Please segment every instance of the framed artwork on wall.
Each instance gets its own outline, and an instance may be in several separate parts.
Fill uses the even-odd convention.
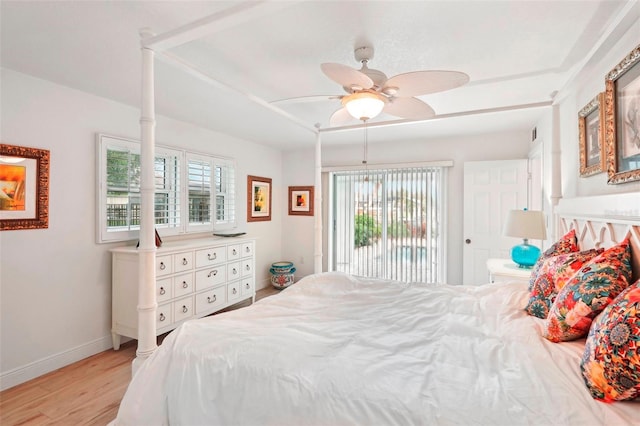
[[[314,186],[289,186],[288,207],[288,211],[289,215],[314,216]]]
[[[247,180],[247,222],[264,221],[271,221],[271,205],[272,179],[268,178],[248,175]]]
[[[640,180],[640,44],[630,53],[612,70],[607,75],[605,81],[606,88],[605,95],[605,128],[606,164],[609,184],[617,184],[631,181]]]
[[[580,154],[580,176],[585,177],[605,171],[604,126],[604,93],[601,93],[595,97],[584,107],[580,110],[578,115]]]
[[[50,152],[47,150],[9,145],[0,143],[0,230],[14,230],[48,228],[48,223]]]

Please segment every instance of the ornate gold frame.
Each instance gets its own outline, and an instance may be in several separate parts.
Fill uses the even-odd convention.
[[[585,106],[578,113],[579,136],[580,154],[580,177],[586,177],[604,171],[606,167],[605,162],[605,139],[604,124],[605,120],[604,107],[604,93],[600,93],[595,97]],[[594,149],[592,145],[594,136],[597,140],[597,157],[591,159],[589,155]],[[592,121],[597,118],[597,131],[593,134],[592,126],[588,126],[588,122]]]
[[[48,228],[49,177],[50,163],[50,152],[47,150],[23,147],[4,144],[0,144],[0,156],[26,158],[36,160],[36,165],[35,206],[33,216],[8,219],[0,219],[0,231],[13,230]]]
[[[635,117],[624,117],[623,105],[619,104],[621,96],[619,85],[622,79],[626,88],[630,85],[640,85],[640,45],[635,48],[614,68],[608,73],[605,79],[606,90],[605,95],[605,130],[606,162],[609,184],[616,184],[640,180],[640,168],[632,165],[640,161],[640,146],[638,146],[639,154],[623,157],[623,145],[631,142],[625,139],[624,129],[630,126],[636,131],[640,131],[640,112],[637,112]],[[640,97],[634,99],[640,107]],[[627,101],[628,106],[632,101]]]

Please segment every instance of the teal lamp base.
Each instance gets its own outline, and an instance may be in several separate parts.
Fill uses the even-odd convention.
[[[529,245],[527,239],[524,239],[523,244],[517,245],[512,248],[511,253],[511,258],[520,268],[529,269],[533,267],[540,256],[541,253],[539,248],[535,246]]]

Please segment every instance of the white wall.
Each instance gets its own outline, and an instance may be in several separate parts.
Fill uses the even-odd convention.
[[[11,386],[108,348],[111,344],[111,265],[109,249],[119,244],[96,244],[96,132],[105,133],[139,140],[139,109],[131,107],[4,69],[1,73],[1,143],[51,150],[49,229],[10,231],[0,232],[0,375],[2,389]],[[156,132],[157,142],[235,158],[237,163],[237,206],[240,229],[257,238],[256,263],[258,289],[268,284],[268,266],[281,258],[282,217],[275,213],[271,222],[246,223],[246,174],[273,178],[273,201],[276,206],[283,202],[281,153],[277,150],[158,116]]]
[[[602,48],[576,77],[560,94],[561,98],[557,103],[557,110],[558,118],[554,120],[551,116],[544,118],[538,125],[538,131],[544,135],[545,153],[551,153],[552,149],[553,138],[558,138],[558,144],[560,152],[560,189],[562,197],[572,197],[640,191],[640,181],[614,185],[607,184],[607,173],[605,172],[583,178],[579,176],[579,151],[578,112],[592,99],[599,93],[605,91],[605,77],[613,68],[637,46],[640,41],[640,19],[635,19],[622,35],[614,35],[612,44]],[[640,15],[640,1],[634,7],[635,15]],[[551,181],[546,182],[550,190]]]
[[[368,160],[369,164],[453,160],[454,166],[449,169],[448,179],[447,206],[449,215],[447,232],[448,244],[447,256],[448,282],[454,284],[462,284],[463,222],[463,162],[471,161],[496,160],[526,158],[531,145],[529,132],[514,132],[510,133],[478,135],[471,137],[431,140],[426,135],[423,141],[375,141],[375,132],[370,129]],[[295,262],[298,269],[296,279],[313,272],[313,264],[306,259],[313,259],[314,218],[288,216],[283,221],[283,256]],[[309,166],[314,160],[314,148],[283,153],[283,185],[314,185],[314,168]],[[362,158],[362,145],[353,146],[325,146],[322,150],[322,166],[345,165],[360,165]],[[305,259],[304,265],[298,264],[301,258]]]

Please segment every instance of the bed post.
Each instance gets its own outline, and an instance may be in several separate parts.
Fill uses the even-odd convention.
[[[157,348],[156,339],[156,323],[155,264],[156,255],[154,213],[154,173],[155,139],[154,76],[154,51],[143,44],[141,48],[142,56],[142,93],[140,125],[141,129],[141,211],[139,241],[138,300],[138,346],[132,368],[133,376],[142,364]],[[141,29],[140,34],[143,40],[153,34],[147,29]]]
[[[318,122],[315,126],[317,130],[316,136],[315,155],[315,179],[314,202],[315,236],[314,261],[314,273],[322,273],[322,177],[321,172],[322,168],[321,151],[321,134],[319,131],[320,124]]]

